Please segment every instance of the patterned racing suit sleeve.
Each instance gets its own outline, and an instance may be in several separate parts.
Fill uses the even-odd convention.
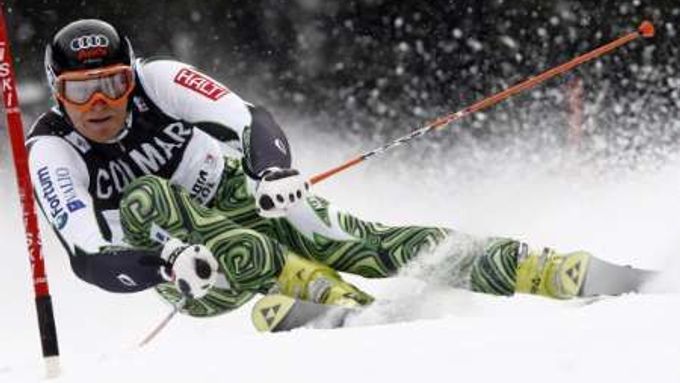
[[[139,80],[150,98],[165,113],[173,117],[190,123],[217,139],[230,145],[242,153],[245,173],[254,179],[266,168],[274,166],[288,169],[291,165],[290,147],[285,135],[270,113],[262,107],[253,105],[244,101],[224,85],[186,64],[170,60],[155,60],[146,62],[141,61],[139,65]]]
[[[73,147],[60,137],[46,136],[29,142],[29,165],[37,202],[69,255],[70,264],[75,274],[83,280],[110,292],[137,292],[156,285],[163,281],[158,271],[160,264],[159,250],[143,250],[115,246],[104,238],[100,224],[103,219],[93,208],[92,198],[88,191],[89,176],[85,164]]]

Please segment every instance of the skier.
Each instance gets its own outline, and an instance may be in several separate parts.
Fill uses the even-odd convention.
[[[135,58],[130,41],[114,27],[102,20],[86,19],[70,23],[57,32],[46,48],[45,68],[55,105],[35,122],[28,137],[29,162],[37,200],[69,256],[74,273],[83,280],[111,292],[134,292],[154,288],[172,304],[184,299],[183,312],[195,316],[210,316],[233,310],[257,294],[277,293],[318,303],[348,306],[368,305],[374,298],[340,278],[339,271],[376,279],[393,275],[415,258],[425,256],[450,240],[466,246],[451,246],[451,253],[435,272],[448,276],[452,286],[493,294],[531,293],[560,299],[601,294],[616,294],[637,289],[644,275],[634,269],[608,264],[583,251],[561,254],[551,249],[532,249],[517,240],[502,238],[472,238],[448,228],[407,226],[398,227],[365,221],[334,208],[326,199],[310,193],[308,183],[292,165],[291,148],[280,126],[265,108],[245,102],[230,89],[190,65],[168,59],[146,60]]]

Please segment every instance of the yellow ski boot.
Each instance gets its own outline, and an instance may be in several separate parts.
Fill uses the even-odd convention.
[[[560,255],[550,248],[546,248],[540,253],[531,250],[518,260],[516,283],[515,291],[519,293],[526,293],[540,295],[558,299],[566,299],[581,296],[583,286],[591,258],[590,253],[579,251]]]
[[[286,262],[274,288],[270,293],[276,293],[317,303],[350,307],[364,306],[373,302],[374,298],[351,284],[345,282],[337,272],[329,267],[315,261],[306,259],[292,253],[288,253]]]

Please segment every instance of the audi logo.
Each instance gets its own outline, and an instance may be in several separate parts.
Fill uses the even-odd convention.
[[[72,40],[70,44],[70,48],[74,51],[78,51],[86,49],[97,48],[101,47],[103,48],[109,46],[109,40],[106,36],[99,34],[95,35],[88,35],[79,37]]]

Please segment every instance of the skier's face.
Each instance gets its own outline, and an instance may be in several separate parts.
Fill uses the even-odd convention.
[[[132,70],[129,66],[118,64],[101,68],[73,71],[62,73],[55,81],[55,95],[62,105],[77,130],[86,137],[96,142],[106,142],[116,137],[122,128],[127,114],[126,110],[129,96],[133,89],[135,84]]]
[[[68,115],[77,131],[89,139],[96,142],[103,143],[107,142],[115,138],[124,127],[127,110],[127,105],[124,103],[120,105],[112,105],[103,100],[98,100],[93,103],[89,109],[85,110],[69,104],[63,104]]]

